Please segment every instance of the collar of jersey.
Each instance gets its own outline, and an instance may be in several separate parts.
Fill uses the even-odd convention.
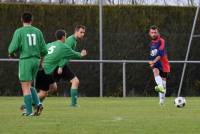
[[[31,26],[31,24],[23,23],[23,25],[24,27],[29,26]]]

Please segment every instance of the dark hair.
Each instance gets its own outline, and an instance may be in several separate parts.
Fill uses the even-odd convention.
[[[159,30],[159,28],[155,25],[153,25],[149,28],[155,30]]]
[[[27,12],[23,13],[21,17],[23,22],[28,23],[30,23],[32,21],[33,17],[31,13]]]
[[[63,36],[67,35],[66,34],[66,31],[62,29],[60,29],[55,32],[55,36],[57,40],[61,40]]]
[[[79,31],[80,28],[85,29],[87,28],[83,25],[78,25],[75,27],[75,31]]]

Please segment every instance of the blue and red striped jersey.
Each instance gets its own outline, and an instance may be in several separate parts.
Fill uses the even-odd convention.
[[[150,50],[149,60],[153,60],[158,56],[162,57],[161,58],[156,64],[155,62],[155,67],[160,69],[164,72],[170,72],[170,67],[169,62],[168,60],[166,51],[165,46],[165,40],[159,36],[156,40],[152,40],[149,46]]]

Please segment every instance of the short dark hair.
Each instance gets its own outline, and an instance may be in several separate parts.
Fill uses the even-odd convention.
[[[32,21],[33,17],[31,13],[27,12],[23,13],[21,17],[23,22],[28,23],[30,23]]]
[[[57,40],[61,40],[63,36],[67,35],[66,34],[66,31],[62,29],[60,29],[55,32],[55,36]]]
[[[83,25],[78,25],[75,27],[75,31],[79,31],[80,28],[85,29],[87,28]]]
[[[155,25],[153,25],[149,28],[155,30],[159,30],[159,28]]]

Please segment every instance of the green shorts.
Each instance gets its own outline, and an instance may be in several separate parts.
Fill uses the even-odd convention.
[[[36,77],[39,67],[40,61],[41,60],[36,57],[30,57],[32,58],[20,59],[19,64],[19,77],[20,81],[33,81]]]

